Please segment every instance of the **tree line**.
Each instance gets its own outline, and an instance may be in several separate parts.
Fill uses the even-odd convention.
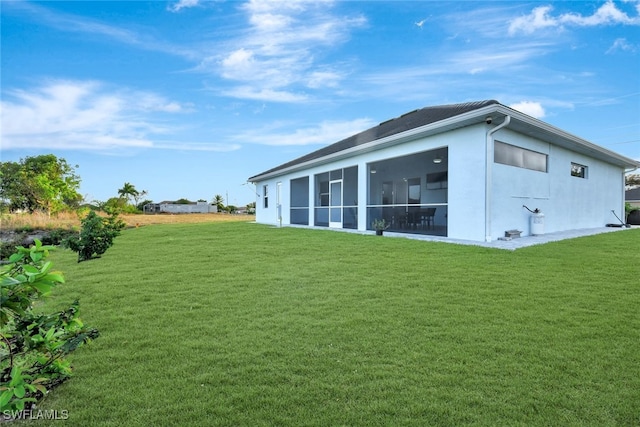
[[[85,202],[83,196],[79,192],[81,180],[76,171],[78,165],[72,166],[64,158],[59,158],[52,154],[27,157],[17,162],[0,162],[0,212],[44,212],[50,215],[60,212],[78,209]],[[144,206],[154,202],[144,197],[149,193],[145,190],[139,190],[131,183],[125,182],[122,188],[117,190],[117,196],[104,201],[93,200],[89,205],[99,210],[128,213],[138,213],[143,211]],[[224,198],[217,193],[212,200],[211,204],[216,205],[219,212],[235,212],[238,208],[231,205],[225,206]],[[188,204],[192,202],[182,197],[173,203]],[[255,210],[255,203],[250,203],[246,208]],[[206,201],[202,199],[197,201]]]

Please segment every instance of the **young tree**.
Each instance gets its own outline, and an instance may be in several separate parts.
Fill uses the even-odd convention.
[[[37,239],[31,248],[17,247],[17,252],[9,257],[9,263],[0,266],[1,299],[0,312],[0,347],[2,355],[0,359],[0,402],[1,420],[8,421],[19,417],[15,415],[20,411],[29,410],[53,388],[71,376],[72,370],[70,363],[66,356],[83,344],[99,336],[99,331],[84,325],[78,317],[79,303],[76,301],[66,310],[50,314],[43,313],[36,303],[50,293],[52,289],[65,281],[61,272],[52,270],[52,262],[45,259],[53,247],[44,245]]]
[[[91,211],[86,217],[81,220],[81,228],[80,235],[67,239],[67,246],[73,251],[78,253],[78,262],[89,260],[94,258],[98,258],[105,253],[107,249],[113,245],[113,240],[119,235],[121,230],[125,227],[125,223],[119,218],[117,213],[111,213],[108,217],[104,218]]]
[[[59,159],[53,154],[22,158],[19,162],[0,162],[0,198],[7,200],[11,211],[20,209],[32,212],[40,210],[51,214],[65,209],[78,207],[82,197],[79,193],[80,178],[75,173],[75,169],[67,163],[65,159]]]

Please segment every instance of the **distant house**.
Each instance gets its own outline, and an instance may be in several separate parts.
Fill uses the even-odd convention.
[[[372,230],[373,220],[384,219],[390,232],[437,235],[455,239],[491,241],[503,236],[507,231],[520,230],[523,236],[565,230],[601,227],[616,221],[611,210],[620,215],[624,212],[624,173],[640,167],[639,162],[594,144],[492,100],[430,107],[410,112],[328,146],[250,177],[249,181],[257,185],[256,221],[260,223],[364,230]],[[533,232],[532,213],[525,208],[542,211],[544,224]]]
[[[634,207],[640,208],[640,187],[628,190],[625,191],[625,201]]]
[[[164,201],[159,203],[151,203],[144,205],[143,210],[144,214],[167,213],[177,214],[190,213],[217,213],[217,206],[206,202],[194,202],[187,204],[181,204],[168,201]]]

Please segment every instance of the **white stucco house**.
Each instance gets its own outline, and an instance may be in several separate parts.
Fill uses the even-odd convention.
[[[600,227],[617,222],[612,210],[620,217],[624,211],[624,173],[640,167],[640,163],[580,138],[492,100],[429,107],[413,111],[249,178],[257,189],[256,222],[266,224],[371,230],[374,219],[384,219],[391,232],[426,234],[476,241],[491,241],[504,236],[506,231],[519,230],[522,236],[575,229]],[[531,217],[537,208],[542,214],[542,226],[532,224]]]
[[[159,203],[150,203],[143,206],[143,211],[148,214],[161,213],[170,213],[174,214],[191,213],[217,213],[217,206],[206,202],[177,203],[168,201],[164,201]]]

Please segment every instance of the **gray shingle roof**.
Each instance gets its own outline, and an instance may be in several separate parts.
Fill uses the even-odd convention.
[[[303,163],[314,160],[373,141],[409,130],[450,118],[491,105],[500,103],[494,100],[482,101],[427,107],[406,113],[396,118],[383,122],[376,126],[335,143],[310,153],[249,178],[249,182],[259,176],[275,172]]]

